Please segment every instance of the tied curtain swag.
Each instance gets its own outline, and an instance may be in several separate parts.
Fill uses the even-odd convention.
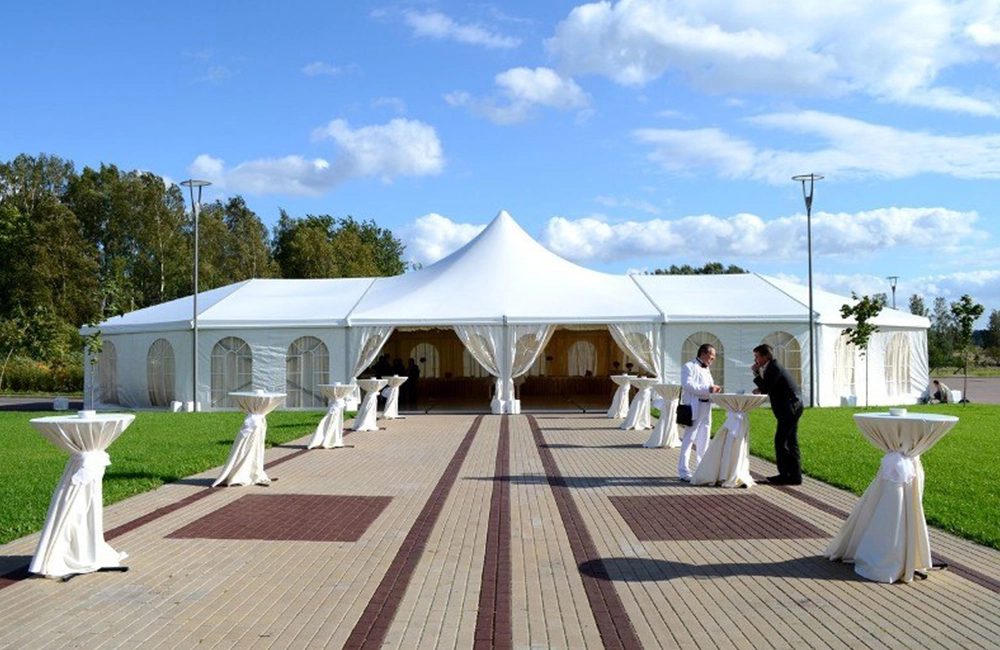
[[[355,361],[351,374],[351,382],[356,384],[358,376],[371,365],[393,331],[395,327],[386,325],[354,327],[349,329],[349,345],[350,355]],[[360,390],[355,388],[353,398],[360,400]]]
[[[495,388],[491,409],[494,414],[517,413],[513,379],[526,373],[546,346],[555,328],[553,325],[455,325],[454,330],[470,354],[495,378]]]
[[[658,379],[662,377],[660,324],[655,323],[632,323],[628,324],[609,324],[608,328],[614,340],[622,350],[638,361],[644,370],[652,376]]]

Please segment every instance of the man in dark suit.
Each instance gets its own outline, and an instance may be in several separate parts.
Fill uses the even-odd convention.
[[[777,420],[777,427],[775,435],[775,447],[778,475],[768,478],[768,484],[787,485],[800,485],[802,481],[801,464],[797,433],[799,420],[803,412],[800,390],[789,372],[774,359],[773,348],[767,344],[762,344],[754,348],[753,380],[757,387],[753,393],[769,395],[772,410]]]

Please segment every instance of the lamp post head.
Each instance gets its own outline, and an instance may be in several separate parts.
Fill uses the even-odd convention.
[[[180,185],[191,188],[196,187],[201,187],[208,186],[212,184],[210,181],[191,179],[180,182]]]
[[[814,186],[815,181],[821,180],[824,178],[822,175],[814,173],[796,175],[792,177],[793,181],[801,182],[802,186],[803,194],[807,210],[807,212],[811,212]],[[808,180],[809,186],[807,192],[806,183]]]

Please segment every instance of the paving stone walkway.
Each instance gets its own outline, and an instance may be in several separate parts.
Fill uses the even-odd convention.
[[[1000,553],[932,530],[934,558],[951,566],[910,584],[882,585],[860,579],[848,565],[828,561],[821,555],[857,498],[809,478],[799,487],[758,486],[749,490],[696,487],[676,480],[677,450],[641,448],[649,432],[622,432],[601,415],[548,413],[533,415],[421,415],[384,423],[385,430],[348,434],[348,449],[304,450],[305,439],[267,452],[270,487],[209,488],[217,468],[106,508],[106,536],[114,548],[129,553],[129,572],[83,575],[66,582],[23,576],[38,535],[0,546],[0,648],[525,648],[1000,648]],[[774,465],[752,458],[751,469],[760,476],[774,473]]]

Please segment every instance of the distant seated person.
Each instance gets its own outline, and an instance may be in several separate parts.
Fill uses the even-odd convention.
[[[938,380],[933,380],[932,385],[932,390],[930,396],[929,403],[952,403],[952,397],[951,392],[948,386]]]

